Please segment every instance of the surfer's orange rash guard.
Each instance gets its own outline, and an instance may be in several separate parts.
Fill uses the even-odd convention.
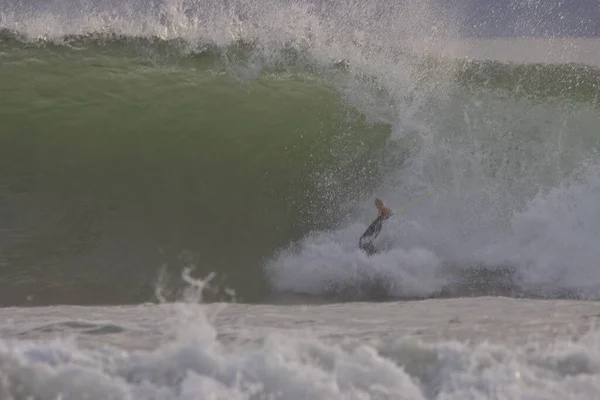
[[[384,218],[386,219],[390,217],[393,213],[390,208],[383,206],[379,212],[379,216]]]

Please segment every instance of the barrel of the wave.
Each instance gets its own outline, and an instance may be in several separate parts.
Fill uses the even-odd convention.
[[[359,248],[364,251],[370,256],[376,254],[378,251],[372,241],[378,236],[381,231],[384,221],[394,214],[390,208],[386,206],[380,198],[375,198],[375,205],[378,211],[378,217],[374,220],[363,234],[359,240]]]

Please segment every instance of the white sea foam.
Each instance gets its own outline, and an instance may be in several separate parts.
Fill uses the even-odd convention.
[[[367,285],[377,279],[385,281],[388,295],[403,297],[434,295],[460,277],[461,268],[450,274],[444,273],[445,267],[449,265],[467,268],[478,266],[492,270],[501,267],[511,266],[516,268],[512,283],[517,289],[548,296],[574,295],[594,299],[600,298],[600,277],[597,266],[600,255],[596,240],[600,236],[599,207],[600,181],[598,171],[594,169],[573,180],[568,180],[554,188],[541,192],[504,219],[486,208],[468,210],[469,205],[477,206],[477,202],[466,203],[467,207],[449,208],[448,203],[453,200],[451,195],[442,202],[435,202],[429,214],[424,205],[417,211],[388,222],[376,244],[383,250],[379,254],[369,257],[357,248],[356,241],[367,224],[354,224],[335,232],[310,235],[295,246],[280,252],[267,266],[275,288],[282,291],[316,294],[326,293],[332,281],[343,285]]]
[[[312,317],[301,307],[283,307],[266,312],[261,307],[243,306],[237,326],[231,325],[228,330],[235,333],[233,340],[223,341],[216,333],[226,328],[227,318],[217,325],[207,322],[201,305],[179,304],[179,325],[163,324],[164,339],[151,350],[133,350],[104,347],[88,348],[68,339],[31,341],[7,339],[0,340],[0,395],[6,399],[208,399],[307,398],[354,399],[595,399],[600,388],[600,341],[594,330],[577,340],[547,337],[544,341],[529,340],[521,346],[487,342],[478,336],[480,324],[489,325],[495,320],[468,321],[472,318],[483,318],[486,312],[504,304],[484,299],[475,305],[457,304],[447,309],[464,319],[450,324],[438,319],[440,331],[463,324],[474,342],[470,344],[445,339],[422,341],[410,336],[390,335],[384,340],[359,340],[360,336],[375,327],[393,333],[395,327],[419,324],[417,319],[394,320],[393,315],[388,326],[361,324],[357,321],[366,318],[369,305],[359,306],[360,312],[351,304],[318,311],[313,317],[339,318],[344,313],[348,331],[338,339],[321,337],[327,326],[315,326],[312,332],[271,323],[253,343],[237,342],[251,326],[245,326],[243,316],[268,320],[275,310],[280,319]],[[546,334],[544,318],[553,319],[551,314],[537,316],[536,312],[568,311],[568,304],[565,309],[521,302],[513,305],[513,321],[507,325],[497,324],[495,330],[522,329],[534,325]],[[145,311],[133,307],[124,321],[130,323],[152,309],[145,306]],[[182,332],[184,327],[196,333],[169,339],[172,329]],[[423,305],[431,310],[430,323],[443,303]],[[132,341],[145,341],[145,334],[132,333]],[[65,315],[87,314],[82,308],[78,312],[65,310]],[[428,319],[427,313],[416,311],[421,319]],[[519,316],[528,309],[528,316]],[[340,334],[344,327],[337,326]]]

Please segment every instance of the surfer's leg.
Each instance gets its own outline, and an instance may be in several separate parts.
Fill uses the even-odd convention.
[[[363,234],[359,240],[359,248],[366,252],[369,256],[377,253],[377,248],[373,245],[372,240],[378,236],[382,228],[382,218],[378,217],[378,218],[371,223],[371,224]]]
[[[377,251],[377,250],[373,243],[369,241],[362,241],[362,239],[359,243],[359,248],[364,251],[370,256],[378,252]]]
[[[367,229],[363,234],[360,239],[366,241],[370,241],[373,239],[378,236],[382,228],[382,224],[383,222],[382,218],[378,217],[371,223]]]

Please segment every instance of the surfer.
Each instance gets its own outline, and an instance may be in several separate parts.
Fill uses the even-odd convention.
[[[369,256],[375,254],[377,251],[376,247],[373,245],[372,240],[376,238],[379,234],[382,228],[383,222],[389,218],[393,213],[391,209],[385,206],[383,202],[380,198],[375,198],[375,205],[378,211],[378,217],[374,220],[363,234],[359,240],[359,248],[366,252]]]

